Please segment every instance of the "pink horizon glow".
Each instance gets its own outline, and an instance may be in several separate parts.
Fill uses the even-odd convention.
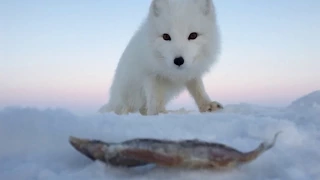
[[[69,85],[59,86],[53,89],[47,88],[49,87],[39,89],[25,86],[20,89],[7,89],[10,93],[0,95],[0,107],[13,106],[22,106],[44,108],[63,108],[78,112],[95,113],[103,104],[107,102],[110,84],[110,78],[109,81],[96,81],[96,84],[85,83],[75,86]],[[209,95],[212,99],[220,102],[224,105],[230,104],[247,103],[276,106],[286,106],[296,99],[305,94],[309,93],[313,89],[317,86],[311,87],[301,85],[282,87],[259,87],[253,86],[249,88],[245,86],[234,88],[232,83],[228,83],[222,84],[217,81],[215,86],[213,83],[206,86]],[[196,109],[196,106],[193,100],[187,91],[183,91],[177,98],[172,100],[168,105],[171,108],[183,108],[181,107]]]

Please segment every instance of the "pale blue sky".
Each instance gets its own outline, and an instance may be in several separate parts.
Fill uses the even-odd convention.
[[[17,105],[43,107],[62,107],[77,111],[94,112],[107,100],[108,89],[118,60],[128,41],[146,14],[151,0],[124,1],[110,0],[90,0],[64,1],[60,0],[50,1],[0,0],[0,107],[11,105]],[[205,77],[205,83],[211,97],[225,104],[244,102],[265,105],[284,106],[301,95],[320,88],[320,42],[320,1],[308,0],[261,0],[257,1],[247,0],[215,0],[219,24],[222,36],[222,55],[210,74]],[[193,103],[188,94],[184,93],[179,99],[173,102],[177,108],[181,105],[188,106]]]

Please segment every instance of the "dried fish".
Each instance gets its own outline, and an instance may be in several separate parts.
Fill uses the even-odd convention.
[[[183,140],[177,141],[146,138],[138,138],[125,141],[118,143],[109,143],[97,140],[82,139],[70,136],[69,141],[73,147],[84,155],[93,160],[99,160],[108,164],[115,166],[132,167],[150,164],[155,164],[159,166],[174,167],[198,169],[221,169],[232,168],[252,161],[259,157],[262,153],[272,148],[273,147],[280,132],[275,134],[272,142],[263,142],[254,150],[247,152],[242,152],[221,143],[208,142],[195,139],[189,140]]]

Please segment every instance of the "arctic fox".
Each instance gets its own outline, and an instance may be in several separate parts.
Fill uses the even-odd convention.
[[[221,104],[215,101],[211,101],[209,96],[204,88],[202,77],[206,74],[217,59],[220,51],[220,38],[217,25],[215,9],[212,0],[152,0],[149,9],[147,17],[128,44],[119,61],[117,67],[110,90],[109,102],[100,108],[98,112],[113,112],[117,114],[125,114],[139,112],[144,115],[155,115],[168,112],[165,107],[167,103],[185,89],[190,93],[198,107],[200,112],[213,112],[223,108]]]

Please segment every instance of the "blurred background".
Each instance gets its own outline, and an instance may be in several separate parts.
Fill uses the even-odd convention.
[[[41,108],[65,108],[77,114],[95,113],[108,99],[108,92],[117,63],[126,45],[146,15],[151,0],[128,1],[104,0],[70,0],[66,1],[58,0],[52,1],[0,0],[0,108],[8,106],[25,106]],[[257,1],[241,0],[215,0],[218,21],[222,37],[222,54],[210,73],[204,79],[206,88],[211,98],[224,104],[249,103],[267,106],[287,106],[296,98],[320,88],[320,34],[320,10],[320,1],[306,0],[261,0]],[[184,92],[176,99],[170,103],[169,108],[184,108],[195,109],[194,104],[188,93]]]

